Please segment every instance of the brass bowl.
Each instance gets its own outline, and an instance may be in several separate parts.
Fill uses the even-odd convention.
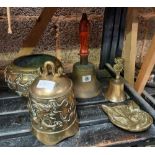
[[[23,56],[16,59],[9,65],[6,67],[4,72],[5,80],[7,83],[9,88],[13,90],[19,94],[20,96],[24,96],[27,97],[28,95],[28,91],[29,87],[32,83],[40,74],[40,70],[45,62],[48,61],[52,61],[55,65],[57,70],[58,68],[58,67],[62,66],[61,62],[55,57],[50,55],[42,54],[35,54],[33,55]]]
[[[138,105],[133,101],[131,101],[126,105],[117,105],[112,107],[104,105],[102,105],[102,109],[105,111],[109,118],[112,123],[117,126],[125,130],[127,130],[133,132],[140,132],[145,130],[149,128],[153,122],[153,118],[146,112],[140,109]]]

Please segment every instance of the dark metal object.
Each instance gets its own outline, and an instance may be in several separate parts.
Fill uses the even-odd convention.
[[[122,9],[120,8],[116,8],[115,13],[114,25],[113,29],[113,33],[111,47],[109,61],[107,61],[111,64],[114,64],[114,60],[116,56],[115,53],[116,55],[117,46],[119,42],[119,35],[120,31],[119,33],[120,25],[120,24]]]
[[[120,28],[119,26],[119,40],[118,38],[119,41],[117,45],[116,53],[116,57],[121,57],[122,53],[124,39],[125,31],[126,20],[127,8],[122,8],[121,11]]]
[[[146,85],[150,87],[151,87],[155,88],[155,69],[153,69],[153,70],[148,81]]]
[[[142,94],[142,96],[149,104],[150,105],[154,108],[152,109],[155,109],[155,92],[154,88],[150,88],[150,86],[148,90],[147,88],[149,87],[146,87]]]
[[[124,36],[125,28],[126,16],[127,8],[105,8],[104,17],[103,30],[102,39],[101,50],[100,63],[99,68],[102,69],[103,69],[105,64],[108,63],[113,64],[114,62],[114,58],[118,56],[121,56],[122,52]]]
[[[80,64],[83,65],[87,65],[88,63],[88,56],[82,56],[84,57],[80,57]]]
[[[142,94],[149,100],[150,100],[153,105],[155,106],[155,98],[151,96],[148,92],[144,90]]]
[[[113,34],[113,28],[115,16],[115,9],[117,8],[105,8],[104,14],[103,27],[102,39],[101,48],[100,63],[99,68],[102,69],[103,69],[104,65],[105,65],[105,63],[109,62],[110,54],[112,40]]]

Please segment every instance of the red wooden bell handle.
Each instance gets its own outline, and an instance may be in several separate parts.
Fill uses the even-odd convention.
[[[89,21],[88,21],[86,13],[84,13],[83,12],[82,17],[80,21],[79,32],[80,30],[80,56],[85,57],[86,55],[87,57],[89,53],[88,48],[88,44],[89,30]]]

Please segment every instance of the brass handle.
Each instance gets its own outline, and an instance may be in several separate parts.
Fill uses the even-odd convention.
[[[55,64],[54,63],[50,61],[46,61],[44,64],[43,69],[43,73],[45,76],[49,75],[48,65],[50,67],[51,67],[52,74],[54,77],[55,73]]]

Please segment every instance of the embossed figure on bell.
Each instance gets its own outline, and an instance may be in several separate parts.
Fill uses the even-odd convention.
[[[38,140],[47,145],[54,145],[66,138],[74,135],[78,132],[79,126],[78,128],[78,123],[76,109],[76,102],[74,96],[73,90],[72,89],[73,85],[71,80],[65,76],[63,72],[63,68],[61,67],[58,68],[57,73],[55,67],[55,66],[53,62],[47,61],[44,65],[43,71],[41,74],[41,76],[36,79],[30,87],[29,96],[28,108],[29,108],[33,134],[37,137]]]
[[[126,100],[126,95],[124,91],[124,83],[120,76],[120,74],[123,69],[123,59],[121,58],[115,58],[115,63],[114,67],[113,67],[116,74],[116,78],[115,79],[111,79],[107,90],[105,94],[106,99],[107,99],[112,102],[122,102]]]
[[[74,89],[75,97],[78,98],[91,98],[97,96],[101,91],[100,84],[96,77],[96,73],[94,65],[92,63],[88,62],[88,58],[89,52],[88,48],[89,32],[89,21],[88,21],[86,13],[83,13],[82,15],[82,19],[81,19],[79,28],[80,34],[80,62],[75,63],[73,67],[73,71],[72,76],[74,85]]]

